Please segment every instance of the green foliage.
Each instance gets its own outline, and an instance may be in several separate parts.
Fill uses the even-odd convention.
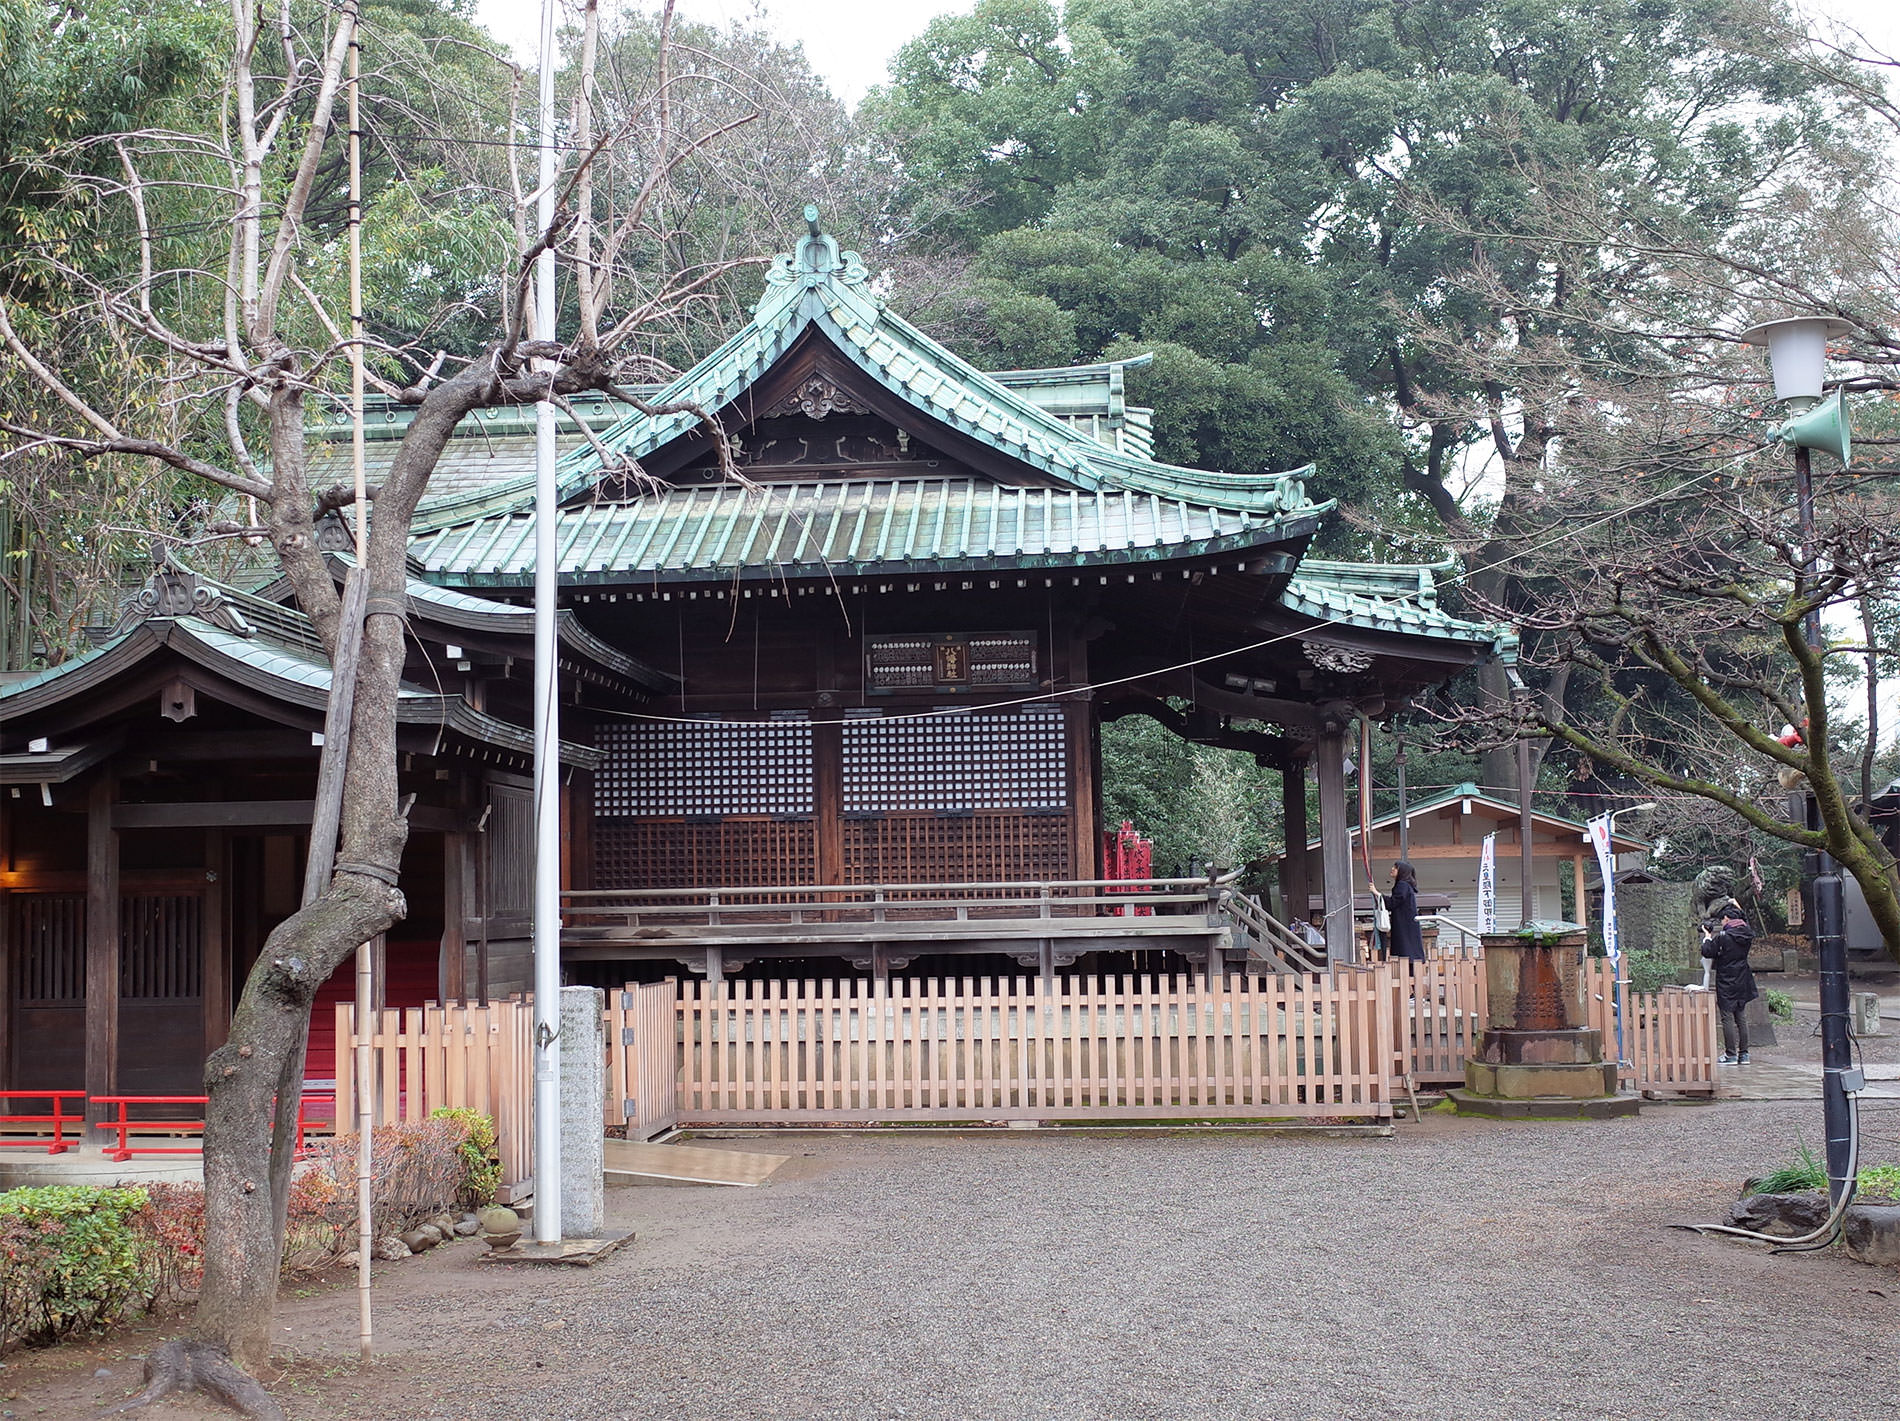
[[[497,1152],[497,1134],[493,1118],[470,1109],[442,1107],[431,1111],[431,1119],[448,1121],[461,1128],[463,1134],[455,1149],[466,1167],[459,1195],[460,1203],[471,1210],[493,1203],[500,1180],[501,1165]]]
[[[1870,1201],[1900,1202],[1900,1166],[1890,1165],[1879,1165],[1862,1169],[1857,1176],[1857,1190],[1860,1197]]]
[[[1634,992],[1655,992],[1676,983],[1676,971],[1663,955],[1650,950],[1628,950],[1623,954],[1624,968]]]
[[[57,1186],[0,1192],[0,1197],[0,1349],[12,1338],[40,1345],[81,1330],[111,1323],[140,1300],[144,1277],[138,1240],[128,1222],[148,1203],[141,1189]]]
[[[1125,820],[1154,842],[1154,871],[1162,877],[1185,872],[1193,865],[1224,871],[1247,864],[1279,847],[1279,776],[1256,766],[1250,754],[1194,745],[1148,717],[1135,715],[1102,726],[1103,824],[1112,830]]]
[[[1749,1193],[1784,1193],[1828,1189],[1828,1178],[1824,1163],[1806,1146],[1799,1149],[1795,1160],[1784,1164],[1751,1182]]]
[[[1804,1146],[1798,1149],[1795,1159],[1750,1182],[1748,1193],[1757,1194],[1827,1191],[1829,1182],[1825,1164],[1810,1148]],[[1900,1165],[1876,1165],[1861,1169],[1856,1176],[1856,1197],[1869,1202],[1900,1202]]]
[[[1762,993],[1766,1008],[1771,1016],[1785,1022],[1792,1022],[1794,1018],[1793,1000],[1788,992],[1775,988],[1766,988]]]

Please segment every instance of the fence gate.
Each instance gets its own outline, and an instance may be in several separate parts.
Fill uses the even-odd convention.
[[[607,993],[608,1082],[606,1112],[608,1125],[626,1124],[628,1140],[645,1141],[672,1128],[677,1121],[677,1078],[679,1074],[677,984],[672,980],[651,984],[633,984]]]

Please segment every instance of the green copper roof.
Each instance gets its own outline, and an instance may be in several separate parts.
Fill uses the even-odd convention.
[[[716,411],[739,399],[807,330],[817,328],[862,371],[920,414],[950,426],[1063,485],[1084,491],[1149,493],[1263,515],[1310,510],[1303,481],[1311,466],[1278,474],[1232,474],[1186,469],[1109,447],[1023,392],[983,373],[889,311],[867,288],[867,272],[856,253],[841,253],[834,238],[813,231],[791,255],[780,254],[767,274],[765,293],[749,323],[703,360],[652,396],[656,404],[684,401]],[[526,505],[532,496],[531,478],[458,497],[431,501],[418,514],[415,527],[424,532]],[[694,429],[697,417],[685,412],[654,417],[635,413],[598,436],[603,447],[637,461]],[[594,487],[602,472],[601,456],[589,445],[563,456],[557,477],[563,499],[579,496]],[[1028,386],[1056,372],[1023,371],[1006,376]]]
[[[1439,637],[1493,645],[1506,660],[1514,660],[1518,641],[1513,631],[1493,624],[1462,619],[1438,609],[1435,575],[1449,570],[1456,564],[1355,564],[1304,559],[1279,598],[1282,606],[1319,620],[1373,630]]]
[[[1290,517],[1221,508],[1141,492],[1005,487],[969,478],[835,481],[745,489],[734,485],[674,490],[626,502],[563,509],[558,541],[562,579],[569,583],[663,574],[669,580],[847,574],[898,566],[922,570],[991,566],[1044,567],[1196,556],[1305,538],[1316,526],[1315,510],[1301,505]],[[511,513],[425,534],[412,545],[429,576],[451,584],[525,584],[532,576],[533,519]]]
[[[121,675],[163,649],[285,703],[321,714],[328,704],[332,671],[313,629],[299,611],[220,588],[204,616],[149,614],[86,653],[0,689],[0,716],[11,718],[42,711]],[[402,723],[440,726],[475,741],[525,756],[532,755],[532,733],[474,709],[464,697],[405,682],[398,687],[397,719]],[[595,766],[602,755],[589,747],[563,743],[562,758],[566,763]]]

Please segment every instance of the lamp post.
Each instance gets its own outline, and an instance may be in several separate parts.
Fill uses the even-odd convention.
[[[1398,837],[1399,859],[1409,860],[1409,819],[1406,772],[1407,760],[1404,743],[1401,738],[1397,744],[1394,760],[1398,806]]]
[[[1816,570],[1810,449],[1818,447],[1834,452],[1844,464],[1851,460],[1851,442],[1840,390],[1822,401],[1827,339],[1847,333],[1848,323],[1831,318],[1799,317],[1761,323],[1742,334],[1744,340],[1767,348],[1778,399],[1792,416],[1772,433],[1776,440],[1792,444],[1805,586],[1811,590]],[[1825,851],[1804,854],[1804,876],[1811,885],[1814,946],[1819,963],[1824,1121],[1830,1197],[1837,1200],[1850,1185],[1851,1118],[1843,1074],[1852,1067],[1848,1028],[1849,999],[1845,952],[1843,887],[1838,864]],[[1818,827],[1818,809],[1809,790],[1790,795],[1790,813],[1810,829]],[[1815,652],[1823,650],[1819,608],[1804,616],[1806,644]]]

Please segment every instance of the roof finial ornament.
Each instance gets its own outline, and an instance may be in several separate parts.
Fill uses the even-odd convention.
[[[819,210],[815,204],[807,204],[803,211],[809,232],[799,239],[794,253],[777,255],[766,275],[767,293],[760,307],[773,300],[773,290],[793,287],[808,290],[827,285],[859,286],[869,277],[858,253],[841,250],[836,239],[821,228]]]

